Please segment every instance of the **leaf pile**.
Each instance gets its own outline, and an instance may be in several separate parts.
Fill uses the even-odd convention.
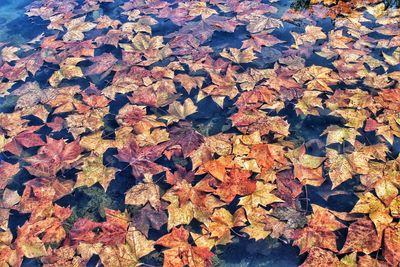
[[[104,0],[36,0],[27,7],[26,16],[40,18],[46,26],[42,35],[23,45],[0,43],[0,146],[2,150],[0,165],[0,266],[84,266],[97,263],[106,266],[136,266],[142,263],[169,266],[211,266],[218,256],[217,248],[243,238],[256,240],[273,239],[289,243],[298,248],[301,266],[397,266],[400,262],[400,160],[399,156],[400,120],[400,14],[398,9],[388,8],[380,1],[311,1],[311,9],[296,11],[278,2],[232,0],[224,1]]]

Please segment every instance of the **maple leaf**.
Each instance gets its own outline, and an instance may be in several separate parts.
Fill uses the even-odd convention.
[[[63,139],[58,140],[48,137],[46,141],[46,145],[41,147],[36,155],[26,159],[30,166],[25,166],[29,173],[36,176],[41,177],[48,177],[55,176],[57,172],[63,168],[68,167],[72,163],[77,160],[80,154],[81,150],[79,144],[79,140],[74,141],[70,143],[66,144]]]
[[[398,265],[400,261],[400,256],[399,252],[397,248],[399,247],[400,243],[400,230],[398,222],[395,226],[386,228],[384,232],[383,243],[383,254],[388,263],[392,265]]]
[[[323,39],[327,38],[327,35],[323,32],[321,27],[313,26],[309,25],[305,27],[305,32],[304,34],[300,34],[296,32],[291,32],[295,42],[292,46],[297,49],[300,47],[298,46],[314,44],[318,39]]]
[[[35,128],[32,129],[27,129],[27,130],[20,133],[14,137],[12,141],[8,143],[4,146],[4,150],[12,153],[16,155],[20,155],[22,152],[24,147],[25,148],[30,148],[32,147],[45,145],[45,143],[41,138],[39,134],[32,132],[36,130]]]
[[[102,139],[102,132],[100,131],[82,137],[79,143],[83,150],[93,151],[95,155],[100,155],[104,153],[108,148],[115,146],[115,140],[112,140]]]
[[[107,167],[103,165],[103,156],[90,155],[90,156],[83,158],[82,162],[82,166],[78,167],[83,171],[77,174],[77,180],[74,186],[75,188],[83,186],[89,187],[93,185],[98,182],[100,183],[105,190],[107,190],[109,184],[115,177],[116,168],[111,167]]]
[[[368,219],[360,219],[350,225],[349,228],[345,244],[339,253],[346,253],[355,251],[358,252],[362,252],[368,254],[378,250],[380,248],[381,244],[382,235],[378,235],[375,229],[372,221]]]
[[[201,88],[203,83],[205,79],[204,77],[198,76],[193,77],[186,74],[179,74],[174,77],[174,81],[177,81],[181,83],[184,88],[187,92],[189,94],[191,93],[192,89],[197,88]]]
[[[42,92],[38,83],[36,82],[32,82],[30,83],[26,83],[21,86],[12,92],[11,95],[19,96],[15,107],[16,110],[20,109],[24,109],[28,107],[31,107],[35,105],[40,101]]]
[[[204,163],[203,166],[204,170],[208,172],[220,181],[222,182],[226,181],[226,173],[228,168],[232,168],[236,166],[235,165],[232,160],[233,160],[231,156],[223,156],[225,157],[221,157],[216,160],[211,160]]]
[[[25,213],[32,213],[31,216],[33,218],[38,217],[42,218],[44,213],[49,212],[48,205],[51,200],[55,201],[69,194],[73,191],[73,181],[69,180],[61,180],[54,177],[47,178],[35,178],[30,180],[25,183],[25,188],[21,198],[19,210]],[[42,205],[46,206],[46,208],[37,208]],[[40,201],[44,199],[46,201]]]
[[[272,203],[283,202],[280,198],[274,195],[271,191],[275,190],[276,186],[272,184],[260,182],[261,181],[257,181],[256,184],[256,190],[251,194],[247,196],[241,197],[240,200],[239,205],[256,207],[259,205],[266,206],[272,204]]]
[[[259,33],[257,34],[252,34],[250,38],[250,39],[243,41],[242,48],[241,46],[242,49],[251,48],[255,51],[257,52],[261,52],[262,46],[265,46],[270,47],[278,44],[286,42],[279,39],[272,35],[265,33]]]
[[[268,30],[281,27],[283,26],[283,22],[281,20],[274,18],[266,16],[260,15],[254,15],[249,18],[249,22],[246,28],[250,33],[256,33],[261,32],[265,30]]]
[[[371,255],[363,255],[358,257],[358,265],[361,267],[376,266],[383,267],[387,267],[388,265],[385,261],[379,260],[375,258],[370,256]]]
[[[133,127],[133,130],[138,134],[149,133],[152,128],[161,127],[165,124],[157,121],[157,117],[153,115],[146,115],[145,106],[126,105],[120,109],[116,119],[119,124],[123,126],[129,126]]]
[[[22,116],[21,112],[13,112],[15,113],[7,114],[1,113],[0,116],[0,126],[5,132],[9,137],[13,137],[17,135],[18,133],[22,132],[27,128],[27,124],[28,120],[21,118]]]
[[[339,109],[330,113],[330,115],[343,117],[347,123],[344,125],[355,129],[362,128],[366,119],[368,118],[370,114],[367,110],[363,110],[343,109]]]
[[[112,67],[117,63],[118,59],[114,57],[114,55],[110,53],[104,53],[100,55],[92,58],[90,60],[93,64],[86,69],[85,71],[85,75],[95,75],[102,74],[111,70]]]
[[[277,196],[286,202],[287,205],[294,205],[296,200],[298,197],[302,192],[303,185],[294,177],[293,172],[289,170],[279,172],[276,176],[277,191]]]
[[[189,232],[182,227],[177,228],[173,228],[171,232],[157,240],[155,244],[163,246],[169,249],[164,250],[164,265],[162,266],[169,267],[175,266],[180,267],[187,266],[191,267],[202,266],[211,266],[211,258],[214,254],[205,247],[199,247],[188,244]]]
[[[174,84],[172,80],[168,80],[164,79],[156,82],[156,83],[149,85],[151,86],[140,87],[133,93],[132,97],[129,97],[130,101],[134,104],[159,107],[167,105],[171,103],[179,97],[176,94],[176,89]]]
[[[52,265],[67,266],[75,264],[84,264],[84,260],[79,256],[75,256],[76,252],[74,248],[70,246],[66,245],[56,249],[49,248],[47,251],[47,255],[41,258],[41,262],[45,265],[49,265],[50,266]]]
[[[132,205],[144,205],[148,203],[154,208],[158,210],[161,206],[159,187],[150,180],[149,177],[145,177],[147,182],[136,185],[129,190],[126,194],[125,199],[125,204]]]
[[[55,243],[59,243],[66,237],[66,233],[62,225],[65,220],[73,213],[69,208],[63,208],[56,205],[53,208],[53,205],[49,203],[49,208],[47,209],[47,213],[42,214],[43,217],[31,217],[23,226],[18,229],[18,236],[15,242],[20,263],[22,260],[22,256],[29,258],[33,258],[43,256],[47,254],[45,247],[45,244]]]
[[[209,17],[214,14],[218,14],[217,11],[211,8],[207,7],[207,4],[203,2],[194,2],[190,7],[189,15],[192,16],[196,16],[201,15],[202,19],[205,19]]]
[[[132,38],[132,46],[129,46],[121,44],[119,45],[126,51],[140,51],[146,54],[147,53],[151,53],[152,50],[157,50],[163,47],[164,46],[163,41],[163,37],[161,36],[152,37],[149,35],[141,33],[139,33]]]
[[[246,49],[242,51],[241,51],[238,49],[234,48],[230,48],[229,50],[224,49],[220,54],[221,56],[230,60],[238,64],[244,63],[248,63],[253,61],[253,60],[257,58],[251,48]]]
[[[126,235],[121,242],[116,244],[86,243],[82,242],[77,245],[77,252],[84,260],[89,261],[94,254],[98,255],[103,265],[107,267],[118,266],[118,267],[139,266],[139,262],[140,258],[146,256],[154,250],[154,241],[149,240],[134,227],[129,227],[126,232]]]
[[[75,65],[82,61],[85,59],[78,57],[71,57],[64,60],[60,65],[60,70],[57,71],[53,73],[53,74],[49,79],[49,84],[54,87],[57,87],[62,80],[65,79],[70,79],[76,77],[83,77],[84,75],[80,67],[79,67]]]
[[[268,216],[268,214],[267,210],[261,207],[257,207],[255,208],[250,206],[246,206],[245,208],[246,214],[247,219],[250,224],[242,229],[241,231],[248,234],[249,236],[257,241],[263,239],[267,238],[271,233],[271,231],[267,229],[267,228],[264,222],[266,217]]]
[[[249,195],[256,191],[256,182],[250,179],[251,172],[237,168],[233,168],[226,176],[215,192],[215,194],[219,196],[224,202],[229,203],[238,195]]]
[[[97,45],[97,46],[110,45],[115,46],[113,47],[118,47],[119,41],[126,36],[126,33],[125,33],[120,30],[114,29],[110,29],[106,34],[97,36],[94,40]],[[98,26],[102,24],[98,24]]]
[[[226,72],[224,76],[218,73],[212,72],[209,73],[211,77],[213,84],[202,89],[198,96],[198,101],[205,97],[204,93],[212,96],[214,101],[223,109],[223,101],[226,96],[232,99],[238,94],[238,89],[236,85],[235,69],[233,67],[229,67]]]
[[[231,229],[236,226],[234,216],[227,210],[223,208],[220,208],[215,210],[211,217],[210,216],[211,221],[205,223],[205,231],[209,236],[209,238],[214,239],[213,246],[218,245],[224,245],[230,243],[232,238],[231,233]],[[193,234],[191,235],[195,237],[197,235]],[[196,239],[196,244],[199,244]]]
[[[160,230],[163,225],[167,223],[168,217],[164,210],[156,210],[152,208],[151,208],[150,204],[146,204],[142,209],[140,209],[139,213],[134,215],[133,219],[133,223],[136,228],[147,237],[149,229],[152,228],[150,229]]]
[[[108,108],[99,108],[95,109],[86,110],[80,114],[73,114],[69,115],[66,119],[67,127],[68,125],[69,130],[75,138],[78,138],[81,134],[86,132],[88,130],[94,132],[98,130],[104,126],[103,118],[108,113]],[[88,109],[85,106],[84,109]]]
[[[185,180],[189,182],[190,183],[194,180],[195,176],[195,175],[192,171],[188,171],[183,167],[179,165],[176,165],[176,170],[173,174],[169,171],[166,172],[166,182],[169,184],[174,185],[179,182],[183,180]]]
[[[41,99],[41,103],[48,105],[54,108],[53,114],[56,114],[65,112],[69,112],[75,110],[75,106],[74,104],[78,101],[73,97],[80,92],[80,86],[67,86],[69,87],[64,87],[57,89],[49,89],[44,91],[44,94]]]
[[[308,225],[306,228],[300,230],[296,230],[294,234],[294,245],[300,246],[300,253],[309,252],[313,247],[317,247],[331,250],[332,251],[337,252],[336,239],[336,234],[333,232],[346,226],[336,220],[334,215],[328,210],[316,205],[312,205],[313,210],[313,214],[309,216],[309,220]]]
[[[20,50],[20,48],[16,47],[5,47],[1,49],[1,53],[3,61],[9,62],[17,60],[21,59],[16,55],[14,54]]]
[[[0,68],[0,75],[5,78],[6,78],[10,81],[13,82],[21,80],[21,81],[25,81],[26,79],[29,75],[26,69],[25,64],[18,64],[18,63],[14,66],[9,65],[8,63],[4,63]]]
[[[253,133],[258,130],[262,136],[263,135],[273,132],[277,133],[277,135],[281,135],[285,136],[289,135],[289,124],[282,117],[278,116],[269,116],[265,114],[265,113],[255,109],[247,110],[249,109],[240,109],[238,112],[230,117],[232,121],[234,126],[238,128],[241,132],[247,134]]]
[[[91,22],[86,22],[86,16],[81,16],[83,17],[76,18],[69,21],[63,25],[67,28],[67,32],[63,35],[63,40],[67,42],[72,41],[80,41],[84,39],[84,32],[90,31],[91,30],[96,27],[96,24]]]
[[[187,157],[204,142],[204,137],[193,129],[190,122],[179,122],[178,124],[170,129],[169,132],[171,139],[164,144],[169,147],[179,145],[184,157]]]
[[[306,260],[303,264],[299,265],[302,267],[321,266],[339,266],[340,263],[338,259],[333,252],[317,247],[313,247],[315,248],[311,248],[310,252]]]
[[[314,91],[305,91],[303,96],[302,97],[297,103],[295,107],[296,107],[296,112],[299,114],[309,115],[313,115],[318,116],[319,112],[317,108],[323,108],[322,104],[322,100],[319,97],[321,93],[322,92]]]
[[[279,145],[273,144],[254,144],[251,148],[251,150],[248,156],[254,158],[255,158],[259,165],[263,167],[268,169],[272,167],[272,166],[275,167],[288,164],[284,154],[283,148],[284,147]]]
[[[126,236],[126,240],[124,244],[119,244],[115,246],[103,246],[99,254],[100,259],[104,266],[108,267],[118,266],[118,267],[141,266],[139,259],[151,253],[154,249],[154,241],[149,240],[133,227],[128,229]]]
[[[114,29],[119,27],[118,26],[122,23],[118,20],[114,20],[109,17],[110,16],[104,15],[96,19],[97,24],[96,28],[103,29],[101,28],[106,28],[110,27]]]
[[[353,90],[335,90],[334,94],[331,96],[329,98],[325,103],[328,108],[332,110],[335,110],[339,108],[356,108],[354,109],[361,108],[369,108],[375,112],[378,108],[373,106],[376,105],[373,98],[366,92],[359,89]]]
[[[299,179],[303,184],[307,184],[315,186],[320,186],[325,180],[323,176],[322,163],[325,159],[324,157],[318,157],[306,154],[306,148],[304,144],[298,148],[285,155],[289,157],[293,164],[294,168],[294,173],[295,177]]]
[[[368,214],[371,220],[374,224],[377,232],[380,236],[388,225],[389,226],[393,219],[389,214],[389,209],[385,207],[381,201],[370,192],[366,192],[365,194],[359,195],[359,199],[358,201],[351,211],[351,213],[363,213]]]
[[[201,182],[193,188],[186,180],[182,180],[175,185],[163,195],[162,199],[170,202],[168,209],[168,229],[181,224],[189,224],[192,220],[194,218],[201,222],[206,221],[213,212],[215,208],[223,206],[223,202],[213,195],[206,193],[215,191],[208,185],[208,181]]]
[[[329,92],[333,90],[329,87],[338,83],[342,79],[336,72],[329,68],[321,66],[313,65],[312,66],[299,70],[293,77],[296,81],[302,84],[306,84],[308,90],[328,91]]]
[[[160,157],[166,145],[150,146],[140,148],[136,142],[137,141],[131,140],[127,145],[120,149],[118,149],[118,153],[117,158],[124,162],[128,162],[132,169],[132,175],[136,178],[142,177],[144,174],[148,173],[154,175],[166,170],[168,169],[154,162],[154,161]]]
[[[81,242],[90,244],[101,243],[105,245],[116,245],[125,243],[125,239],[127,234],[129,220],[127,214],[122,212],[109,209],[105,208],[106,220],[105,222],[95,222],[90,220],[86,218],[79,218],[74,224],[71,229],[69,233],[69,238],[72,243],[77,243]],[[93,230],[98,227],[101,231],[94,232]]]
[[[333,232],[327,231],[316,231],[311,227],[306,227],[306,228],[296,231],[293,237],[294,241],[295,240],[293,244],[300,247],[300,254],[310,251],[311,248],[317,247],[327,249],[337,253],[336,236]]]
[[[327,166],[329,169],[329,176],[332,182],[332,188],[336,187],[342,183],[352,178],[354,173],[353,170],[352,166],[345,154],[339,154],[336,150],[332,149],[327,149],[327,156],[328,160],[327,162]]]
[[[0,248],[0,255],[2,255],[1,259],[0,260],[0,264],[4,265],[5,266],[12,266],[17,264],[18,260],[17,252],[13,249],[10,246],[12,242],[13,236],[10,230],[6,230],[0,234],[1,243]]]
[[[168,112],[169,114],[161,117],[159,118],[167,120],[167,125],[168,125],[174,122],[177,122],[184,119],[188,116],[197,112],[197,107],[190,98],[189,98],[185,100],[183,104],[179,103],[180,102],[175,101],[169,105]]]

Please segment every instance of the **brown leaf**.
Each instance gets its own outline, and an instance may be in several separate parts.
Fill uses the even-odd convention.
[[[340,251],[340,253],[358,252],[362,252],[368,254],[378,250],[380,248],[382,236],[378,236],[378,235],[375,229],[372,221],[368,219],[360,219],[350,225],[347,236],[346,241],[343,247]]]

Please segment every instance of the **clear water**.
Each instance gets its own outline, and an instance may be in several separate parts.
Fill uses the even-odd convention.
[[[216,266],[239,267],[268,266],[287,267],[296,266],[304,260],[304,256],[298,256],[299,252],[298,248],[277,240],[268,239],[258,242],[241,238],[235,238],[233,243],[222,247],[218,247],[219,262],[215,262]],[[46,30],[46,23],[37,18],[30,18],[25,15],[24,7],[32,2],[29,0],[0,0],[0,41],[16,46],[24,44],[31,40]],[[206,135],[212,135],[222,131],[227,125],[229,114],[222,112],[220,108],[208,99],[199,103],[199,111],[191,119],[196,130]],[[287,111],[287,119],[297,132],[296,136],[301,142],[320,137],[322,131],[329,125],[338,123],[337,118],[330,116],[299,118],[292,111]],[[239,26],[234,33],[217,33],[206,43],[218,52],[227,47],[240,47],[242,40],[249,38],[244,28]],[[327,188],[310,188],[307,196],[312,202],[345,211],[352,207],[358,199],[350,196],[333,197],[327,202],[321,199],[320,191]],[[282,55],[286,43],[272,48],[264,47],[260,58],[251,63],[251,67],[260,68],[271,68]],[[121,172],[118,182],[112,183],[107,193],[107,198],[111,199],[109,206],[116,209],[123,207],[123,196],[126,189],[121,188],[126,180]],[[284,22],[284,27],[274,30],[274,35],[281,40],[289,42],[292,38],[290,32],[303,30],[305,26],[300,20],[299,24]],[[160,20],[158,24],[152,27],[153,35],[164,34],[166,32],[173,32],[177,30],[177,26],[166,20]],[[330,61],[313,53],[306,61],[306,67],[315,64],[322,66],[332,66]],[[92,15],[97,16],[106,14],[113,18],[118,19],[119,14],[115,11],[112,4],[104,4],[102,11]],[[84,197],[79,194],[61,200],[59,204],[79,206]],[[22,224],[27,218],[12,212],[10,219],[10,227],[15,231],[18,225]],[[274,4],[280,10],[274,17],[279,17],[290,7],[291,1],[281,1]],[[327,32],[334,28],[333,20],[328,18],[319,20],[318,24]],[[116,99],[111,108],[116,110],[126,103],[126,99]],[[40,261],[25,259],[23,266],[40,266]],[[7,99],[2,98],[0,111],[8,110]],[[49,75],[45,73],[38,76],[39,81],[45,82]],[[393,154],[399,153],[399,146],[393,145]],[[15,187],[22,186],[23,180],[15,182]],[[381,58],[380,51],[374,51],[373,55]],[[94,265],[97,258],[88,263]],[[349,188],[353,185],[348,183]],[[228,101],[228,105],[233,105]],[[394,68],[400,69],[400,66]]]

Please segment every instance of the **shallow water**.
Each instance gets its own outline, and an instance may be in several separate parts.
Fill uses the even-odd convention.
[[[372,166],[396,160],[400,151],[399,141],[397,101],[386,106],[380,95],[399,87],[400,64],[392,63],[400,58],[396,41],[400,34],[395,22],[400,18],[395,8],[386,10],[375,3],[366,9],[356,5],[348,14],[333,14],[334,6],[315,5],[313,11],[304,9],[288,14],[292,1],[258,1],[266,4],[268,18],[281,25],[263,26],[268,29],[249,31],[248,10],[235,7],[235,1],[213,1],[218,6],[202,11],[215,13],[210,19],[173,12],[190,1],[131,1],[132,7],[126,6],[133,18],[128,18],[121,8],[126,1],[70,1],[72,6],[54,8],[52,19],[60,14],[68,17],[55,22],[52,29],[48,29],[49,21],[35,15],[27,16],[25,8],[35,10],[43,5],[42,1],[19,0],[2,0],[0,4],[0,41],[6,47],[20,47],[15,60],[12,55],[3,56],[1,64],[9,64],[11,69],[3,72],[2,85],[11,82],[10,87],[1,91],[0,112],[7,117],[0,120],[1,133],[6,143],[14,139],[16,146],[4,148],[0,160],[13,164],[20,163],[20,171],[8,179],[1,191],[10,190],[26,197],[9,208],[8,228],[12,235],[13,242],[17,242],[18,228],[31,224],[32,210],[23,206],[29,201],[41,201],[39,191],[47,186],[39,177],[52,181],[70,182],[76,186],[54,189],[60,196],[51,199],[50,204],[72,209],[71,215],[61,223],[67,234],[58,242],[47,242],[43,247],[55,249],[76,243],[77,221],[85,218],[100,224],[89,231],[97,234],[106,231],[101,224],[108,219],[105,208],[127,213],[137,228],[149,223],[148,238],[154,241],[169,233],[166,223],[157,229],[148,221],[142,224],[134,222],[146,202],[139,205],[126,204],[125,196],[136,186],[150,181],[142,173],[154,172],[151,179],[162,195],[177,189],[165,179],[165,169],[178,173],[179,168],[187,169],[181,180],[187,179],[193,188],[203,180],[211,179],[209,186],[217,189],[200,193],[224,201],[223,207],[232,214],[245,206],[247,214],[246,226],[260,223],[268,227],[266,218],[278,219],[286,225],[279,238],[267,237],[255,242],[255,234],[243,233],[243,226],[227,228],[232,240],[229,244],[213,246],[212,251],[215,255],[211,260],[215,266],[297,266],[305,261],[311,249],[300,255],[300,249],[293,243],[298,232],[304,228],[313,212],[312,205],[318,205],[332,211],[349,213],[360,198],[356,193],[374,191],[370,176],[376,175]],[[238,204],[248,193],[237,193],[229,202],[217,191],[222,185],[213,170],[195,167],[196,176],[193,181],[188,178],[195,163],[193,153],[200,151],[200,143],[215,142],[212,137],[230,133],[232,139],[258,131],[265,131],[257,142],[230,139],[231,145],[241,143],[240,152],[229,152],[237,165],[251,173],[248,183],[257,181],[274,185],[273,194],[284,200],[256,206],[269,212],[262,222],[254,222],[250,212],[255,207]],[[79,142],[82,150],[74,160],[63,160],[56,172],[46,176],[43,166],[29,170],[30,160],[43,148],[47,137],[72,143]],[[275,178],[261,178],[261,165],[277,155],[270,154],[256,163],[256,167],[248,162],[257,143],[282,146],[286,154],[285,163],[274,160],[268,168],[274,172]],[[318,185],[297,173],[297,179],[293,174],[294,165],[316,163],[298,163],[288,154],[304,144],[306,155],[325,159],[309,174],[323,181]],[[241,49],[242,44],[260,32],[280,39],[276,44],[254,45],[255,57],[249,60],[223,55],[225,49],[234,48]],[[93,22],[102,16],[121,21],[115,25],[82,30],[65,37],[72,27],[65,21],[86,15],[86,22]],[[343,154],[351,169],[350,177],[341,177],[347,170],[339,168],[339,176],[332,172],[335,158],[327,150]],[[149,266],[162,266],[164,247],[157,245],[155,250],[139,260]],[[99,37],[104,37],[111,28],[119,29],[120,24],[133,28],[108,44],[99,45]],[[190,232],[199,234],[211,219],[194,218],[190,223],[182,223]],[[189,91],[175,77],[184,74],[205,79]],[[88,159],[101,157],[100,162],[81,185],[77,185]],[[21,59],[35,54],[33,61],[40,66],[35,72],[25,66],[19,73],[12,72]],[[339,250],[345,244],[348,227],[353,223],[338,217],[346,230],[334,230]],[[21,260],[22,266],[41,266],[43,261],[53,261],[54,257],[30,257],[25,254]],[[225,23],[218,25],[219,20],[235,18],[235,12],[243,16],[233,30],[224,30]],[[104,175],[96,171],[103,168],[114,171],[111,180],[90,182],[90,178]],[[367,166],[350,160],[376,145],[382,146],[366,156]],[[367,118],[391,129],[390,134],[378,129],[367,130]],[[218,147],[213,147],[204,163],[225,155]],[[162,42],[133,41],[142,34],[150,37],[163,36]],[[330,126],[357,131],[357,135],[346,134],[326,131]],[[358,89],[367,95],[360,96],[365,102],[335,92],[354,92]],[[133,152],[129,145],[129,138],[141,143],[139,150],[151,147],[146,152]],[[141,154],[129,164],[120,151],[129,148],[132,154]],[[58,99],[62,88],[77,85],[77,91]],[[34,145],[18,138],[25,131],[35,136]],[[99,266],[99,256],[94,255],[85,260],[86,266]],[[195,111],[187,112],[181,104],[187,101],[195,103]],[[100,138],[85,144],[81,140],[100,132]],[[123,114],[126,106],[140,107],[141,111]],[[28,121],[13,125],[13,113]],[[133,127],[127,136],[118,137],[118,130]],[[109,52],[114,62],[104,69],[111,59],[95,58]],[[319,92],[318,97],[307,100],[304,92]],[[165,81],[169,82],[153,92],[146,89]],[[173,201],[164,199],[159,208],[164,211]],[[325,69],[330,69],[334,72],[317,80]],[[377,250],[370,254],[382,260],[386,259]],[[40,185],[29,194],[32,180]],[[331,254],[340,255],[331,247],[322,247]],[[234,167],[226,165],[224,171],[230,175]],[[312,65],[326,68],[312,73]],[[68,59],[82,57],[75,63],[65,63]],[[389,211],[387,199],[377,194]],[[363,104],[374,100],[375,109]],[[39,87],[23,88],[34,81]],[[253,74],[253,70],[266,70],[265,74]],[[380,29],[381,25],[391,25],[391,30]],[[172,46],[171,52],[165,51],[165,43]],[[215,85],[216,90],[226,88],[221,92],[206,87]],[[306,32],[314,28],[316,37]],[[115,141],[105,149],[100,145]],[[360,123],[354,118],[366,115]],[[253,115],[261,110],[267,115]],[[55,123],[56,118],[62,118],[62,123]],[[190,242],[197,245],[195,238],[191,237]],[[31,107],[45,107],[36,111]],[[175,91],[167,95],[172,86]],[[65,73],[59,70],[66,65]],[[265,122],[264,118],[277,120]],[[155,171],[160,165],[163,171]]]
[[[25,7],[33,1],[27,0],[3,0],[0,4],[0,42],[4,42],[15,45],[20,45],[25,43],[31,40],[44,31],[46,24],[40,25],[41,22],[31,18],[28,18],[25,14]]]

